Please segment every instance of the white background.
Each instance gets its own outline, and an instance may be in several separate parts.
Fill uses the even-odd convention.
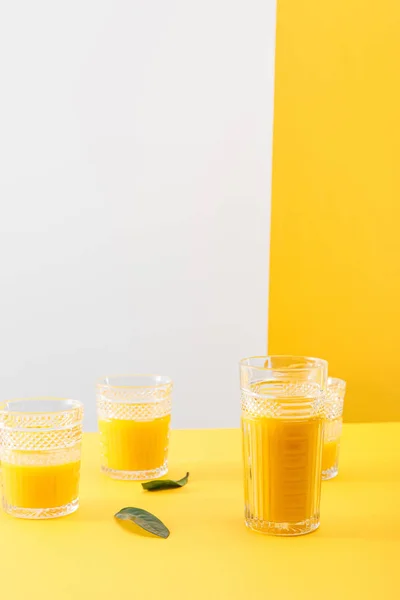
[[[15,0],[2,3],[0,26],[0,202],[1,309],[0,314],[0,398],[39,395],[71,396],[85,403],[87,429],[96,429],[94,382],[99,375],[150,371],[170,375],[175,380],[174,427],[230,427],[239,424],[238,359],[245,355],[265,352],[266,342],[275,5],[271,0],[83,0],[66,2]]]

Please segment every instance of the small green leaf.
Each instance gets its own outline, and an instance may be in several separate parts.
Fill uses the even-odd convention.
[[[170,532],[166,526],[153,514],[143,509],[132,507],[126,507],[117,512],[114,516],[119,520],[130,521],[134,523],[143,529],[161,538],[168,538]]]
[[[187,473],[186,476],[181,479],[176,481],[172,480],[155,480],[144,483],[141,484],[143,488],[148,491],[155,491],[180,488],[184,486],[188,483],[189,473]]]

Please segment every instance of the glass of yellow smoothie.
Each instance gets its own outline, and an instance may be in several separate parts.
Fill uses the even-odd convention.
[[[324,407],[324,396],[327,380],[327,361],[300,356],[261,356],[243,359],[240,363],[240,372],[245,503],[245,523],[252,530],[272,535],[291,536],[305,534],[313,531],[319,526]]]
[[[346,391],[346,382],[341,379],[330,377],[329,376],[325,401],[324,443],[323,448],[322,471],[322,480],[328,480],[334,478],[338,473],[339,453],[342,428],[344,399]]]
[[[100,379],[97,383],[97,409],[102,455],[102,471],[114,479],[131,480],[143,480],[157,478],[168,472],[168,446],[170,426],[173,381],[169,377],[158,375],[132,375],[130,376],[113,376]]]
[[[16,517],[36,519],[54,518],[67,515],[77,510],[79,503],[78,495],[81,453],[83,406],[79,401],[57,398],[33,398],[5,401],[0,406],[0,435],[1,447],[0,451],[2,475],[3,499],[3,507],[6,512]]]

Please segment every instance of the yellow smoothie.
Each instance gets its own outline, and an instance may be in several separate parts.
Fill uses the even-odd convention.
[[[63,506],[78,498],[80,461],[62,464],[39,466],[19,465],[2,462],[3,491],[7,504],[13,506],[21,508],[50,508]]]
[[[245,468],[245,498],[246,510],[251,518],[261,521],[277,523],[300,523],[315,516],[319,505],[321,472],[323,418],[291,419],[260,417],[253,417],[246,415],[242,419],[244,460]]]
[[[326,471],[337,466],[338,462],[339,448],[340,444],[340,440],[335,440],[331,441],[324,442],[323,451],[322,470]]]
[[[342,429],[342,416],[335,419],[326,419],[324,426],[324,443],[323,448],[322,471],[322,475],[323,479],[329,479],[335,476],[337,473],[339,457],[340,442]]]
[[[162,417],[147,421],[139,421],[124,419],[99,420],[99,426],[103,451],[103,459],[106,466],[111,469],[126,471],[143,471],[157,469],[163,465],[167,457],[170,420],[170,414]]]

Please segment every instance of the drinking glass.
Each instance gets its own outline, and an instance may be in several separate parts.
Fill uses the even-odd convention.
[[[341,379],[329,377],[325,402],[324,442],[323,448],[322,471],[322,480],[328,480],[334,478],[338,473],[338,467],[340,443],[342,428],[344,399],[346,390],[346,382]]]
[[[240,360],[240,373],[245,502],[245,523],[251,529],[262,533],[285,536],[301,535],[311,532],[319,526],[322,448],[323,440],[324,395],[327,381],[327,361],[301,356],[258,356]]]
[[[107,376],[97,382],[97,407],[102,455],[102,471],[115,479],[132,480],[145,480],[159,477],[168,472],[168,446],[170,426],[172,391],[173,384],[169,377],[158,375]]]
[[[36,519],[52,518],[67,515],[77,510],[79,503],[78,494],[80,470],[83,406],[79,401],[59,398],[32,398],[6,401],[0,405],[0,435],[1,447],[0,452],[2,473],[3,507],[6,512],[16,517]]]

